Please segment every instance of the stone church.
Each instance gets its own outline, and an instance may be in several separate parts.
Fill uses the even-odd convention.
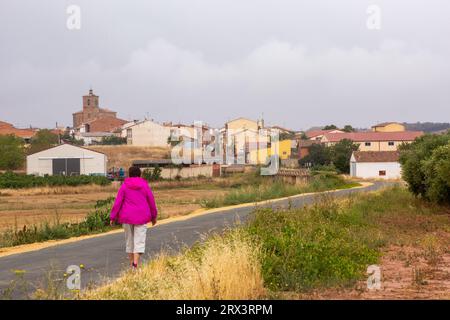
[[[90,132],[112,132],[119,129],[124,124],[129,121],[117,118],[117,113],[113,111],[99,107],[99,96],[95,95],[91,88],[88,95],[83,96],[83,110],[73,114],[73,127],[75,131]]]

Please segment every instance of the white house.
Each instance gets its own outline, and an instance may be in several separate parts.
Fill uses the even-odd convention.
[[[49,175],[106,175],[107,161],[107,157],[105,154],[69,144],[62,144],[27,156],[27,174],[40,175],[38,176]]]
[[[396,151],[354,151],[350,160],[350,174],[352,177],[365,178],[394,179],[401,178],[401,167],[399,162],[399,153]]]
[[[126,133],[127,140],[127,144],[135,146],[164,147],[168,147],[168,139],[171,133],[171,128],[160,124],[150,120],[146,120],[127,126],[123,129]]]

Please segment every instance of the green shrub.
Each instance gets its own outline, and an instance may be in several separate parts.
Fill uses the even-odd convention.
[[[18,169],[22,167],[25,161],[25,157],[24,146],[23,140],[12,135],[0,135],[0,155],[1,153],[0,162],[0,170],[13,170]]]
[[[76,186],[92,184],[101,185],[107,185],[112,182],[105,177],[101,176],[89,176],[85,175],[75,176],[36,176],[30,175],[18,174],[11,172],[7,172],[3,173],[0,173],[0,189],[10,188],[11,189],[16,189],[36,187],[59,186]]]
[[[144,169],[143,174],[142,172],[142,177],[148,181],[148,182],[161,180],[162,179],[161,175],[162,169],[157,165],[152,169]]]
[[[400,146],[400,162],[402,166],[402,177],[408,184],[409,190],[415,195],[437,203],[450,203],[450,169],[450,133],[442,135],[426,135],[416,139],[413,143]]]

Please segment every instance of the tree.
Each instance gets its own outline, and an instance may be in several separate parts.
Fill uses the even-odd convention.
[[[308,140],[308,137],[305,132],[301,132],[300,137],[301,140]]]
[[[350,173],[350,159],[353,152],[354,151],[358,150],[358,145],[351,140],[347,139],[343,139],[331,147],[330,148],[331,161],[340,173]]]
[[[332,146],[328,147],[322,144],[315,144],[311,145],[308,155],[299,161],[299,164],[303,166],[310,164],[313,168],[315,167],[328,166],[332,165],[336,168],[338,172],[343,173],[350,173],[350,164],[349,164],[352,152],[358,150],[358,145],[353,143],[353,141],[346,139],[344,139]]]
[[[75,135],[71,135],[67,132],[61,136],[61,141],[67,142],[67,143],[75,145],[82,146],[84,145],[84,140],[82,139],[77,139],[73,136]]]
[[[400,162],[402,166],[402,177],[408,184],[408,188],[413,194],[438,203],[450,203],[450,177],[449,173],[450,161],[449,149],[450,139],[450,133],[442,135],[434,135],[428,134],[416,139],[413,143],[400,146]]]
[[[127,143],[127,139],[124,137],[111,136],[109,137],[103,137],[101,142],[98,144],[103,145],[122,145]]]
[[[327,126],[323,127],[323,130],[334,130],[339,128],[335,125],[333,124],[329,125],[325,125]]]
[[[345,125],[343,129],[341,129],[345,132],[353,132],[356,130],[350,125]]]
[[[42,129],[37,132],[35,136],[31,139],[31,145],[29,149],[29,154],[35,153],[49,148],[58,144],[59,142],[59,136],[51,132],[50,130],[46,129]]]
[[[304,166],[308,164],[309,164],[313,167],[328,165],[332,162],[331,161],[329,150],[325,145],[321,144],[313,144],[309,149],[309,154],[303,158],[299,160],[300,165]]]
[[[14,136],[15,135],[0,135],[0,155],[1,153],[0,162],[0,170],[14,170],[22,168],[25,160],[24,143],[22,139]]]
[[[424,161],[423,166],[423,170],[425,174],[425,184],[427,185],[426,198],[434,202],[441,203],[450,203],[450,140],[447,145],[436,148],[433,152],[429,160]]]

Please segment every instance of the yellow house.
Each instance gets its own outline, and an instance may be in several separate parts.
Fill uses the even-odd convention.
[[[401,132],[406,131],[406,129],[404,125],[396,122],[385,122],[387,123],[382,123],[372,126],[372,131],[375,132]]]
[[[273,143],[270,147],[264,148],[255,149],[250,152],[250,163],[259,165],[263,165],[267,163],[269,158],[274,154],[278,154],[280,159],[283,160],[289,159],[291,156],[291,140],[283,140],[276,143]]]

